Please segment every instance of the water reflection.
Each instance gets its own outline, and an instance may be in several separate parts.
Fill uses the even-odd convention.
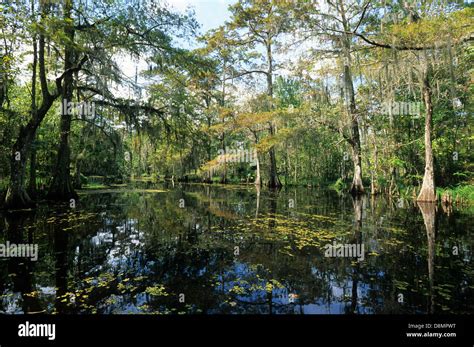
[[[352,244],[356,244],[359,245],[363,244],[361,231],[362,227],[363,213],[363,199],[360,195],[352,198],[353,202],[354,212],[354,236]],[[358,295],[358,281],[360,270],[360,266],[359,262],[354,262],[352,273],[352,287],[351,304],[351,308],[350,313],[357,313]]]
[[[434,279],[434,270],[435,246],[436,224],[436,204],[419,202],[418,205],[423,217],[424,224],[426,229],[427,241],[427,248],[428,252],[427,257],[428,270],[429,288],[429,296],[428,307],[427,311],[434,314],[435,308]]]
[[[27,259],[14,257],[2,259],[8,264],[6,266],[10,280],[10,284],[12,289],[12,296],[17,300],[9,301],[5,311],[10,313],[25,312],[38,312],[42,309],[36,297],[27,294],[34,290],[33,279],[34,263]],[[29,211],[20,211],[16,212],[9,212],[4,215],[5,235],[5,239],[16,245],[21,244],[32,244],[34,241],[33,229],[28,227],[34,218],[36,213]],[[2,280],[0,283],[0,290],[5,291],[5,284]]]
[[[19,258],[0,259],[0,311],[9,313],[45,311],[51,313],[245,313],[273,314],[290,313],[360,313],[426,313],[441,312],[470,313],[474,312],[472,250],[474,242],[470,228],[474,217],[466,211],[451,211],[450,215],[435,211],[434,205],[401,207],[380,198],[341,197],[328,192],[300,189],[273,191],[251,187],[180,185],[144,188],[134,190],[84,193],[75,210],[62,206],[43,206],[37,211],[18,216],[3,214],[0,224],[2,241],[37,242],[40,246],[39,260],[35,262]],[[365,245],[365,259],[324,257],[324,245],[334,242]],[[401,292],[405,296],[402,304],[396,299]],[[460,250],[459,255],[452,255],[453,245]]]

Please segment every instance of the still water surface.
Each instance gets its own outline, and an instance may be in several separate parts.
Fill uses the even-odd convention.
[[[447,313],[474,313],[473,212],[467,209],[447,212],[433,206],[366,197],[357,200],[331,192],[304,188],[287,189],[277,192],[265,190],[257,191],[254,187],[190,185],[147,185],[99,191],[83,191],[75,210],[68,206],[41,204],[35,212],[0,213],[0,242],[39,243],[39,261],[17,258],[0,258],[0,312],[5,313],[141,313],[173,314],[182,313],[312,314]],[[364,244],[364,259],[333,257],[325,257],[325,244]]]

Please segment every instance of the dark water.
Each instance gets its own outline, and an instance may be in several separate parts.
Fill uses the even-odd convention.
[[[430,205],[419,207],[407,202],[365,198],[357,200],[332,193],[301,188],[272,192],[265,190],[258,192],[252,187],[190,185],[179,187],[156,187],[83,193],[76,207],[43,204],[35,211],[0,214],[0,242],[39,243],[39,261],[20,258],[0,258],[0,313],[40,312],[55,313],[207,313],[276,313],[335,314],[356,313],[367,314],[392,313],[474,313],[473,225],[474,215],[470,210],[437,211]],[[345,244],[364,244],[365,252],[363,261],[348,257],[325,257],[325,245],[334,242]]]

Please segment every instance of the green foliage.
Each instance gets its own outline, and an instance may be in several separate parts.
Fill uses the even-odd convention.
[[[446,194],[450,195],[454,201],[460,201],[460,204],[467,204],[471,205],[474,204],[474,185],[459,185],[455,187],[439,188],[437,189],[437,193],[440,197]]]
[[[331,184],[331,188],[338,192],[341,192],[348,188],[341,178],[338,178],[336,182],[332,185]]]
[[[344,190],[349,187],[353,173],[350,138],[353,134],[340,83],[342,57],[338,44],[341,32],[334,32],[333,19],[303,2],[259,0],[242,0],[231,5],[229,21],[197,38],[196,31],[198,26],[191,12],[176,13],[151,1],[114,1],[72,2],[73,6],[80,6],[94,26],[76,31],[73,43],[67,35],[67,28],[80,22],[76,11],[71,19],[62,17],[63,4],[40,18],[31,14],[31,7],[19,2],[5,7],[0,23],[4,37],[0,52],[0,190],[6,190],[9,180],[12,150],[22,128],[31,119],[32,63],[33,39],[44,33],[50,48],[45,63],[49,78],[64,69],[64,49],[72,47],[77,57],[88,55],[88,61],[75,78],[74,101],[94,100],[98,111],[92,120],[73,116],[69,141],[71,175],[75,183],[94,187],[121,184],[135,178],[196,182],[252,183],[258,174],[255,162],[216,164],[222,150],[241,148],[257,152],[262,181],[269,181],[270,157],[274,153],[277,173],[284,185],[309,185]],[[370,45],[360,37],[351,37],[352,78],[355,82],[355,99],[361,139],[362,178],[366,185],[373,183],[381,193],[408,194],[420,186],[424,169],[424,105],[417,116],[381,114],[380,107],[385,101],[424,103],[420,88],[420,63],[429,63],[432,68],[429,80],[432,88],[433,116],[432,137],[435,181],[439,187],[469,186],[473,182],[472,111],[473,48],[465,39],[472,31],[472,6],[441,7],[428,1],[409,15],[400,3],[375,4],[357,28],[378,43],[391,43],[392,50]],[[23,185],[27,187],[30,176],[30,154],[36,153],[36,184],[44,194],[56,165],[60,128],[59,102],[57,98],[38,128],[28,152]],[[150,68],[135,73],[136,84],[123,76],[120,62],[125,59],[146,62]],[[321,41],[319,46],[295,50],[291,37],[301,31],[312,33]],[[36,107],[42,102],[42,87],[36,68]],[[397,21],[384,21],[381,14],[394,12],[404,15]],[[113,84],[129,90],[128,96],[117,91]],[[54,93],[57,84],[48,79],[48,89]],[[440,46],[435,50],[421,50],[422,45]],[[185,49],[181,42],[186,39],[194,49]],[[93,175],[106,177],[100,182],[94,182]],[[147,79],[146,86],[139,86],[138,79]],[[363,10],[356,3],[349,11]],[[405,50],[406,46],[417,46],[417,50]],[[29,49],[20,53],[19,44]],[[41,11],[36,0],[35,13]],[[471,194],[461,193],[470,200]]]

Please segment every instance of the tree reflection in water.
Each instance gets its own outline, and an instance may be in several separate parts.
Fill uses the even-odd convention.
[[[339,197],[332,193],[299,188],[274,191],[250,187],[181,185],[158,188],[82,194],[80,204],[76,210],[55,206],[42,206],[37,212],[18,217],[3,214],[0,223],[2,240],[39,242],[40,256],[37,262],[21,259],[0,259],[0,312],[116,313],[256,313],[260,314],[303,313],[395,313],[472,312],[474,307],[472,253],[467,252],[473,245],[474,239],[468,226],[473,223],[473,216],[466,211],[452,211],[449,216],[441,213],[437,216],[433,206],[394,206],[380,198],[361,198]],[[365,244],[365,259],[359,262],[353,258],[325,258],[324,245],[331,242]],[[460,249],[460,256],[453,256],[451,248],[455,245]],[[399,292],[406,298],[402,304],[397,301]],[[180,198],[185,200],[184,208],[180,207]],[[298,203],[289,205],[289,198]]]

